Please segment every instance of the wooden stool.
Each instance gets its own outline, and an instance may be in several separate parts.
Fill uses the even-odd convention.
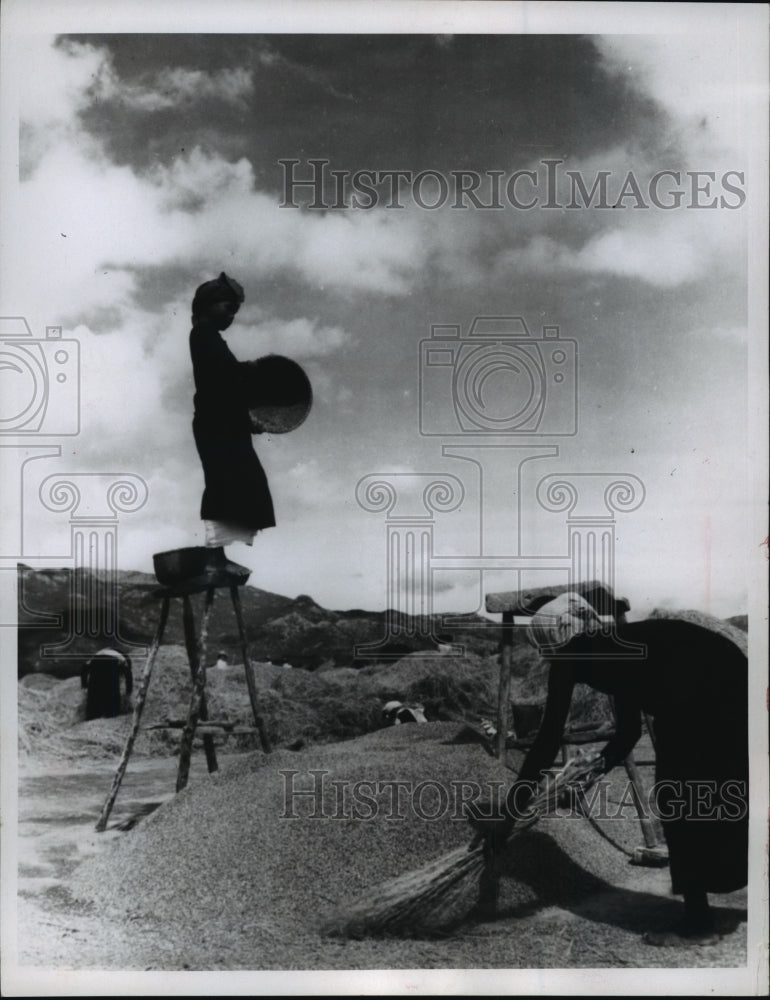
[[[176,786],[176,792],[182,791],[188,781],[193,741],[199,721],[206,723],[208,716],[205,694],[206,670],[205,662],[209,620],[216,590],[225,587],[229,589],[238,627],[246,679],[255,726],[264,752],[271,753],[271,746],[259,708],[255,681],[249,657],[239,590],[251,574],[247,568],[229,562],[226,567],[208,569],[193,580],[158,589],[154,595],[162,600],[158,625],[146,661],[142,678],[136,694],[132,724],[120,762],[96,826],[97,833],[104,831],[124,776],[139,729],[153,668],[167,623],[172,598],[182,599],[185,643],[193,683],[193,687],[187,719],[182,734]],[[196,638],[194,615],[190,596],[202,592],[206,594],[200,636]],[[202,735],[209,773],[218,769],[212,732],[207,731]]]

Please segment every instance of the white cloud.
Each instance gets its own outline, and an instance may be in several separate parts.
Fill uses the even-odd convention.
[[[660,139],[668,138],[669,152],[659,162],[640,146],[607,148],[579,161],[570,160],[560,167],[558,203],[567,204],[572,194],[565,176],[567,169],[581,175],[589,192],[600,171],[608,171],[608,202],[612,204],[630,170],[649,208],[636,209],[634,197],[627,197],[621,210],[590,211],[592,231],[575,244],[581,228],[579,218],[569,244],[529,230],[527,243],[501,252],[496,265],[500,269],[570,271],[636,278],[657,287],[673,287],[717,272],[724,274],[744,265],[743,252],[752,197],[747,159],[752,143],[747,123],[759,100],[765,100],[765,67],[747,64],[736,21],[728,13],[719,32],[710,18],[707,33],[699,32],[697,24],[685,33],[649,35],[598,35],[593,38],[609,70],[658,102],[669,117],[659,125]],[[668,191],[681,190],[680,207],[668,211],[655,206],[650,196],[650,179],[661,170],[678,170],[679,179],[664,178],[658,187],[662,203],[671,203]],[[743,176],[730,175],[726,181],[745,192],[745,203],[731,210],[740,200],[721,182],[727,171],[739,171]],[[714,178],[693,179],[688,171],[713,172]],[[717,197],[717,210],[687,206],[709,203]],[[728,209],[718,200],[724,195]]]
[[[5,283],[6,302],[12,296],[28,313],[31,324],[39,326],[98,307],[127,308],[135,280],[125,267],[160,260],[172,252],[174,238],[153,206],[158,197],[127,168],[107,164],[84,154],[83,149],[69,139],[58,143],[43,159],[32,178],[19,185],[17,196],[8,204],[5,223],[14,234],[13,253],[6,256]]]
[[[126,461],[140,460],[147,467],[148,460],[165,461],[165,456],[177,454],[182,442],[190,436],[189,422],[184,420],[176,406],[169,406],[168,400],[189,396],[189,414],[191,419],[193,386],[186,335],[174,332],[183,325],[169,310],[160,316],[136,311],[129,324],[118,332],[97,334],[83,324],[75,328],[71,335],[80,342],[81,372],[81,436],[78,442],[83,460],[102,461],[106,455]],[[152,441],[152,448],[148,452],[147,443]]]
[[[698,253],[697,247],[682,234],[673,237],[668,229],[649,233],[640,233],[633,227],[610,231],[589,241],[574,258],[575,269],[593,272],[601,272],[639,278],[651,284],[661,286],[674,286],[696,278],[706,269],[703,255]]]
[[[10,224],[21,234],[14,255],[20,263],[8,285],[23,292],[29,260],[46,259],[46,321],[91,307],[124,306],[133,287],[131,268],[180,264],[202,274],[228,260],[247,261],[252,277],[292,273],[321,289],[401,295],[408,293],[431,260],[462,281],[480,274],[471,251],[483,237],[476,214],[399,212],[379,211],[320,213],[278,207],[276,200],[257,190],[252,166],[245,158],[232,162],[195,148],[145,177],[109,162],[78,124],[77,114],[94,95],[115,96],[140,104],[180,99],[195,90],[234,99],[249,92],[251,77],[246,71],[230,70],[215,74],[179,69],[157,74],[140,87],[127,88],[117,80],[108,52],[78,43],[42,48],[39,40],[25,40],[35,69],[24,97],[28,147],[38,159],[37,171],[22,187]],[[498,267],[543,268],[628,275],[665,287],[697,278],[718,261],[730,261],[742,230],[742,211],[637,211],[627,206],[621,212],[589,213],[603,227],[575,250],[534,232],[525,247],[504,252]],[[664,103],[691,143],[688,154],[704,151],[703,134],[693,123],[710,109],[717,108],[712,118],[722,122],[722,104],[742,103],[744,91],[715,82],[714,65],[738,80],[739,62],[734,43],[710,38],[597,38],[606,61]],[[611,170],[613,185],[630,167],[642,177],[672,165],[652,163],[639,150],[611,149],[583,161],[564,164],[591,179],[598,170]],[[534,213],[515,213],[519,239],[534,220]],[[698,161],[697,168],[719,170],[724,160]],[[740,132],[719,133],[740,146]]]
[[[292,272],[317,287],[341,291],[401,294],[410,289],[429,254],[418,219],[382,210],[328,214],[280,208],[276,199],[257,190],[252,165],[244,158],[234,162],[196,148],[144,176],[111,162],[96,142],[79,125],[78,113],[97,95],[122,92],[107,53],[88,45],[43,46],[37,41],[30,52],[31,90],[24,97],[24,145],[28,160],[35,162],[8,208],[6,227],[17,235],[5,282],[19,302],[36,301],[39,307],[35,322],[55,322],[55,317],[76,315],[95,307],[126,307],[135,282],[131,270],[149,266],[181,266],[203,274],[229,260],[247,261],[252,277]],[[209,80],[208,91],[239,95],[246,90],[245,78],[230,76]],[[183,72],[169,75],[169,95],[179,94],[203,80]],[[33,291],[40,278],[29,265],[45,260],[45,297]]]
[[[269,353],[286,354],[298,358],[324,357],[350,345],[352,341],[351,335],[338,326],[322,326],[315,320],[303,317],[290,320],[267,319],[249,324],[249,315],[244,307],[238,317],[238,326],[228,338],[228,345],[239,360],[249,360],[255,358],[255,348],[260,355]]]
[[[569,160],[559,167],[554,195],[557,204],[579,206],[564,210],[561,240],[529,229],[525,243],[499,252],[496,267],[503,272],[514,269],[532,272],[573,272],[615,275],[637,279],[658,287],[672,287],[702,278],[718,269],[723,275],[743,266],[742,249],[745,244],[749,198],[742,180],[719,169],[719,158],[691,163],[692,150],[685,149],[675,162],[656,162],[647,151],[622,146],[600,151],[582,160]],[[539,171],[537,193],[543,201],[550,193],[542,167],[535,163],[531,168]],[[671,209],[658,207],[656,202],[677,206]],[[713,173],[713,177],[697,174],[701,170]],[[740,194],[733,193],[728,185],[738,187]],[[576,177],[581,178],[585,193],[579,187]],[[662,174],[669,169],[674,171],[674,177]],[[513,236],[521,240],[522,232],[514,231]],[[729,207],[720,207],[722,198]],[[593,188],[601,180],[605,186]],[[701,207],[715,203],[715,208]]]
[[[77,249],[96,268],[108,260],[119,266],[176,265],[207,271],[224,260],[247,261],[253,276],[292,272],[315,285],[335,289],[399,294],[409,289],[427,256],[417,223],[383,210],[360,214],[324,215],[280,208],[274,199],[254,189],[253,167],[244,158],[234,164],[195,149],[168,168],[143,179],[126,168],[81,157],[76,146],[58,146],[55,161],[48,156],[23,190],[22,196],[29,212],[36,212],[41,228],[75,231],[81,239]]]
[[[419,227],[413,219],[387,210],[320,216],[286,210],[294,213],[282,228],[285,241],[277,256],[285,267],[294,264],[309,280],[323,287],[384,292],[390,294],[403,294],[413,287],[418,272],[427,261],[429,249],[421,240]],[[271,249],[274,254],[277,249],[274,245]]]
[[[747,112],[759,100],[767,100],[762,95],[766,82],[766,68],[763,63],[749,63],[739,18],[729,12],[729,5],[724,6],[725,22],[718,31],[712,18],[707,34],[694,23],[686,33],[647,34],[642,36],[618,35],[596,36],[596,42],[609,68],[621,74],[660,103],[672,115],[672,125],[695,151],[707,153],[711,158],[720,151],[729,157],[746,151]]]
[[[322,499],[333,500],[330,496],[330,487],[328,471],[322,468],[318,460],[314,458],[297,462],[281,476],[281,490],[282,494],[303,506],[317,507]]]
[[[57,48],[49,37],[31,33],[17,36],[15,43],[21,48],[24,62],[30,69],[24,80],[21,120],[32,127],[49,127],[53,124],[64,125],[74,124],[76,114],[91,100],[89,88],[103,71],[107,56],[105,50],[89,45],[72,42]]]
[[[19,43],[28,50],[30,65],[44,66],[43,73],[31,73],[25,82],[24,118],[31,123],[71,119],[72,113],[95,101],[116,101],[138,110],[153,111],[174,107],[185,101],[212,98],[235,104],[241,103],[254,92],[252,71],[242,67],[223,69],[213,73],[179,67],[165,68],[146,76],[141,82],[127,83],[118,77],[110,52],[104,47],[68,40],[54,47],[44,35],[24,35]]]
[[[193,149],[167,167],[142,176],[113,163],[79,125],[78,114],[92,98],[95,79],[106,95],[113,84],[105,54],[85,44],[56,49],[28,38],[30,71],[24,94],[27,148],[36,164],[5,211],[4,231],[14,236],[6,249],[3,272],[6,312],[24,312],[37,337],[47,325],[101,310],[121,314],[114,333],[98,334],[83,320],[77,329],[83,362],[83,431],[66,463],[78,469],[142,471],[151,487],[148,507],[125,522],[133,551],[146,562],[151,552],[195,542],[202,477],[184,407],[192,414],[192,386],[186,334],[190,300],[172,303],[158,316],[155,301],[136,304],[136,270],[175,266],[189,271],[193,285],[224,267],[247,285],[247,301],[231,338],[234,345],[253,338],[260,348],[307,359],[316,399],[335,396],[328,358],[356,343],[347,331],[305,316],[283,321],[248,309],[249,281],[283,273],[329,291],[405,295],[417,285],[432,262],[459,281],[486,279],[480,249],[492,229],[491,247],[498,244],[501,227],[515,227],[520,249],[508,249],[498,260],[499,268],[549,275],[562,271],[633,276],[661,288],[732,268],[743,212],[627,210],[591,215],[591,233],[584,231],[590,213],[577,212],[570,243],[537,233],[548,213],[494,213],[353,211],[328,214],[279,208],[274,200],[258,190],[252,165]],[[354,500],[360,468],[372,468],[360,431],[361,403],[353,396],[355,418],[334,425],[338,443],[321,460],[301,458],[312,424],[290,436],[256,444],[280,505],[279,527],[259,538],[254,553],[257,585],[295,593],[299,571],[285,555],[307,559],[306,580],[336,578],[339,605],[383,603],[385,558],[383,520],[360,510]],[[676,51],[670,48],[649,58],[646,82],[665,101],[682,136],[693,141],[686,149],[695,169],[735,168],[733,160],[715,155],[718,120],[704,129],[697,123],[708,91],[690,88],[678,106]],[[200,85],[234,101],[249,83],[236,75],[203,79],[181,71],[123,92],[124,100],[149,109]],[[648,575],[650,593],[660,592],[660,555],[683,550],[682,538],[661,536],[656,522],[641,539],[624,528],[625,566],[642,564],[654,531],[659,533]],[[567,166],[587,172],[649,167],[642,152],[619,149]],[[713,511],[740,508],[726,502],[721,479],[704,470],[697,482]],[[349,573],[358,568],[372,581],[364,597],[345,590]],[[723,149],[742,139],[733,127],[719,133]],[[702,432],[725,453],[731,444],[708,427]],[[412,467],[387,463],[390,474],[415,472]],[[694,527],[686,543],[696,551],[700,540]],[[739,560],[729,582],[745,576]],[[708,67],[698,59],[701,84]],[[140,565],[128,551],[124,565]],[[449,539],[441,537],[441,551],[450,551]],[[330,407],[316,411],[331,422]],[[338,462],[342,440],[346,461]]]
[[[320,70],[290,59],[263,41],[257,57],[262,65],[271,68],[280,67],[281,69],[305,80],[319,90],[323,90],[337,98],[351,101],[356,100],[352,94],[339,91],[333,84],[327,74]]]
[[[177,106],[183,102],[211,98],[234,104],[242,104],[253,92],[254,88],[252,72],[243,68],[225,69],[212,74],[204,71],[184,69],[179,67],[163,70],[151,77],[148,83],[128,85],[118,79],[110,63],[106,63],[95,93],[98,99],[118,101],[129,107],[144,111],[155,111]]]
[[[547,268],[553,273],[565,272],[597,273],[638,279],[659,287],[672,287],[699,277],[711,262],[698,248],[696,243],[688,240],[684,235],[673,237],[668,229],[658,232],[641,233],[632,226],[614,229],[590,239],[580,250],[574,250],[549,237],[536,236],[523,248],[506,251],[499,256],[496,267],[500,270],[513,272],[536,271]]]
[[[213,202],[235,197],[248,197],[252,190],[254,178],[253,171],[248,161],[244,157],[234,163],[217,156],[206,155],[197,146],[186,156],[177,158],[168,166],[158,166],[148,175],[159,195],[158,209],[171,214],[180,209],[184,211],[200,209]]]

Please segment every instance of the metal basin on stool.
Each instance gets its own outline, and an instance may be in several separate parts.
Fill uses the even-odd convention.
[[[174,590],[177,596],[195,593],[212,587],[241,586],[248,580],[251,570],[227,559],[222,550],[199,546],[167,551],[153,555],[156,578],[161,584]]]

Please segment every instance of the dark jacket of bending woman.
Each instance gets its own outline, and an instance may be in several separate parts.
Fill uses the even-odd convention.
[[[685,620],[650,619],[645,621],[617,624],[614,635],[585,633],[575,636],[550,659],[547,702],[539,732],[508,795],[505,828],[510,830],[530,799],[532,787],[553,764],[560,747],[575,684],[583,683],[612,697],[616,714],[616,733],[602,750],[601,772],[606,772],[623,761],[640,737],[642,711],[653,718],[656,758],[655,806],[659,812],[668,848],[673,893],[684,895],[685,917],[676,930],[683,936],[708,934],[713,927],[706,894],[729,892],[747,885],[748,827],[748,661],[741,649],[727,638]],[[644,647],[644,656],[633,655],[633,646]],[[482,830],[485,824],[471,817]]]

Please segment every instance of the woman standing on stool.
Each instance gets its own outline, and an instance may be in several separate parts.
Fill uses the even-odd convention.
[[[257,531],[275,525],[273,505],[266,475],[252,445],[252,435],[263,429],[252,420],[243,365],[236,360],[220,333],[229,328],[244,299],[243,287],[223,272],[217,279],[206,282],[197,289],[192,304],[192,330],[190,334],[190,347],[195,385],[193,433],[203,468],[205,485],[201,506],[201,517],[204,521],[206,547],[212,549],[211,566],[225,565],[224,546],[238,540],[250,546]]]

